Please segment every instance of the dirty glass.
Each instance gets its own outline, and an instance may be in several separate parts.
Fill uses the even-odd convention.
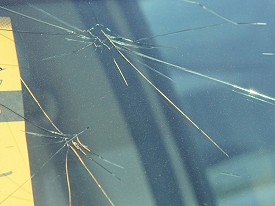
[[[22,201],[21,205],[30,205],[33,191],[35,205],[137,205],[190,206],[270,205],[274,204],[275,171],[274,106],[275,102],[274,77],[275,53],[274,49],[275,17],[273,0],[217,1],[182,0],[98,1],[0,1],[0,16],[11,18],[12,29],[1,29],[1,36],[13,32],[20,69],[24,111],[12,106],[16,102],[0,97],[1,121],[9,117],[26,122],[26,129],[18,131],[26,134],[30,168],[29,178],[20,183],[13,181],[14,170],[0,168],[0,181],[6,178],[16,187],[7,194],[1,185],[0,205],[9,205],[10,198]],[[5,82],[1,75],[13,67],[1,59],[0,88]],[[16,194],[31,182],[32,191],[25,191],[24,199]],[[6,140],[2,132],[1,143]],[[10,157],[3,155],[2,160]]]

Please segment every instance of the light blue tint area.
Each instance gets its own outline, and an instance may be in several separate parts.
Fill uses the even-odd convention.
[[[41,130],[39,126],[58,133],[26,89],[23,90],[25,116],[29,121],[26,128],[32,174],[35,205],[70,205],[69,200],[71,195],[71,205],[164,206],[224,206],[239,205],[272,206],[274,202],[275,161],[274,150],[274,116],[275,112],[274,71],[275,59],[274,52],[275,5],[273,1],[205,1],[163,0],[119,1],[109,0],[65,1],[9,1],[0,3],[0,16],[9,16],[12,20],[22,77],[50,118],[64,136]],[[85,168],[70,146],[74,148],[87,166]],[[71,181],[69,193],[67,173]],[[81,132],[78,142],[75,135]],[[99,181],[98,185],[89,172]]]
[[[199,124],[201,128],[206,128],[207,132],[219,142],[222,147],[229,153],[229,159],[222,158],[217,150],[207,142],[198,137],[197,131],[190,127],[190,136],[196,148],[193,152],[197,154],[202,167],[200,171],[206,176],[209,187],[213,192],[213,196],[216,205],[274,205],[274,195],[273,191],[274,183],[274,106],[241,94],[234,88],[209,80],[175,70],[169,70],[175,82],[174,87],[186,112]],[[266,22],[267,26],[260,27],[248,25],[235,25],[229,23],[221,26],[194,31],[189,31],[181,35],[171,35],[157,38],[157,43],[176,47],[176,49],[162,49],[162,56],[168,60],[174,62],[187,68],[233,84],[263,92],[274,97],[274,87],[272,80],[274,73],[274,56],[263,54],[265,50],[274,51],[274,39],[270,32],[274,32],[274,2],[270,1],[199,1],[207,10],[198,5],[182,1],[173,4],[167,1],[160,2],[148,1],[143,1],[143,5],[153,33],[156,35],[173,31],[211,25],[218,23],[227,22],[208,11],[211,10],[225,18],[238,22]],[[203,193],[207,190],[203,188],[201,192]],[[184,150],[183,144],[180,149]],[[169,10],[174,11],[172,15]],[[151,12],[152,8],[155,12]]]

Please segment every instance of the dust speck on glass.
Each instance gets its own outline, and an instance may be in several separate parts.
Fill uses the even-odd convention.
[[[4,99],[0,99],[0,108],[26,122],[26,132],[31,173],[26,182],[32,182],[35,205],[56,205],[177,206],[227,206],[236,205],[271,206],[275,201],[275,126],[275,88],[274,83],[275,49],[275,6],[274,1],[240,0],[223,1],[177,0],[125,1],[107,0],[99,1],[95,0],[85,1],[67,0],[47,1],[0,1],[0,15],[11,19],[20,68],[24,111],[14,111]],[[1,196],[0,205],[5,205],[9,198],[17,198],[15,193],[23,188],[19,183],[12,193]],[[0,59],[0,88],[5,80],[1,76],[12,65],[5,65],[5,59]],[[12,184],[13,171],[4,171],[0,169],[0,178],[10,178]],[[1,35],[12,31],[1,29]]]

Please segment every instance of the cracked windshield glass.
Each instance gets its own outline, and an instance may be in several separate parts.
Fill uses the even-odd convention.
[[[237,205],[273,206],[275,201],[275,116],[275,88],[274,83],[275,49],[275,2],[271,0],[218,1],[196,0],[141,0],[137,1],[97,0],[23,1],[0,1],[0,196],[0,206],[45,206],[54,205],[75,206],[79,205],[112,206],[229,206]]]

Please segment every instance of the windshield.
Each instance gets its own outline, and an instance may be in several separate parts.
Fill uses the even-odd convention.
[[[7,188],[0,191],[0,205],[150,205],[177,206],[216,205],[220,206],[239,205],[273,205],[274,200],[273,190],[275,177],[274,172],[274,112],[275,96],[273,83],[275,58],[274,43],[274,32],[275,6],[273,1],[208,1],[186,0],[116,1],[112,0],[96,1],[1,1],[0,6],[0,58],[0,115],[1,143],[0,184]]]

